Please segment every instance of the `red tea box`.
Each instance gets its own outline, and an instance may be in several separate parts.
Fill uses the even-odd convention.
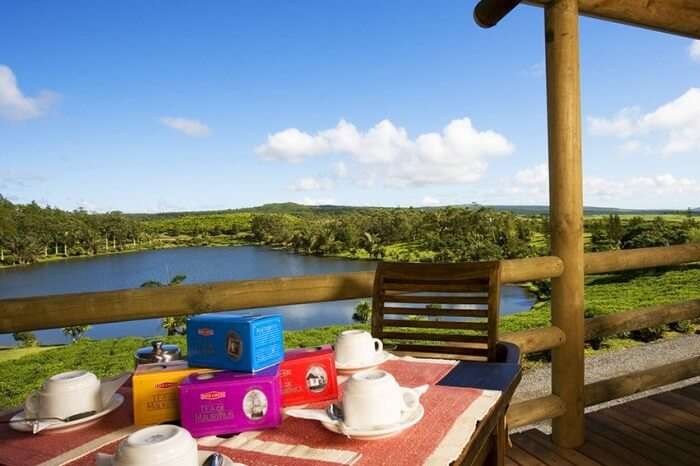
[[[181,425],[189,431],[193,437],[238,433],[246,431],[277,427],[282,422],[279,365],[253,373],[233,372],[228,371],[196,374],[189,375],[179,386]]]
[[[334,400],[338,398],[338,387],[333,348],[329,345],[319,347],[292,349],[285,353],[284,360],[280,366],[282,393],[282,403],[284,407],[321,401]]]

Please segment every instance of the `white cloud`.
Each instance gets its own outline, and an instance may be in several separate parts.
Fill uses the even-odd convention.
[[[693,40],[690,45],[688,51],[689,51],[689,55],[692,60],[697,62],[700,63],[700,40]]]
[[[334,175],[338,178],[345,178],[348,174],[348,170],[347,166],[344,161],[340,161],[336,163],[335,163],[333,167],[333,171]]]
[[[527,186],[541,186],[545,185],[548,179],[548,167],[545,162],[534,167],[518,171],[515,176],[516,183]]]
[[[676,196],[700,193],[700,181],[685,177],[678,177],[668,174],[619,178],[600,177],[596,176],[585,177],[583,183],[584,196],[587,204],[603,201],[612,202],[617,205],[617,201],[628,200],[639,200],[650,196],[663,199],[665,197],[670,201],[677,201]],[[521,199],[523,203],[532,203],[547,202],[549,185],[547,164],[543,163],[530,168],[519,171],[513,177],[502,182],[500,192],[491,195],[500,195],[510,199],[517,198]]]
[[[336,127],[318,132],[314,135],[292,128],[268,136],[267,142],[257,147],[255,152],[263,159],[299,162],[308,157],[335,154],[347,156],[350,160],[367,167],[372,171],[381,173],[385,185],[394,187],[419,186],[434,184],[474,182],[481,178],[487,167],[486,158],[510,154],[515,148],[504,136],[491,130],[480,131],[475,128],[469,118],[451,121],[440,133],[424,133],[411,140],[404,128],[396,127],[390,120],[383,120],[365,132],[360,131],[351,123],[341,120]],[[347,174],[347,165],[339,171]]]
[[[424,196],[421,202],[421,205],[426,206],[436,206],[441,204],[441,201],[437,198],[430,196]]]
[[[318,205],[334,205],[337,201],[333,198],[313,198],[305,196],[301,203],[305,205],[317,206]]]
[[[628,107],[621,110],[612,118],[588,117],[589,128],[592,134],[602,136],[614,136],[624,138],[637,134],[640,130],[638,121],[640,110],[638,107]]]
[[[179,131],[188,136],[193,137],[205,137],[209,135],[210,131],[209,127],[200,121],[199,120],[176,117],[161,117],[160,122],[164,125]]]
[[[334,183],[332,179],[325,177],[316,177],[308,176],[300,179],[290,187],[291,190],[296,191],[330,190],[334,188]]]
[[[5,65],[0,65],[0,118],[11,120],[25,120],[37,118],[43,116],[54,102],[58,99],[59,95],[55,92],[43,90],[35,97],[31,97],[25,96],[19,88],[16,77],[11,68]]]
[[[652,112],[641,115],[638,108],[625,108],[612,118],[588,117],[589,128],[593,135],[612,136],[624,139],[645,136],[651,133],[661,133],[665,138],[665,142],[658,147],[658,151],[665,155],[669,155],[700,150],[700,88],[690,88],[687,92],[672,101],[662,105]],[[640,149],[644,146],[638,141]]]
[[[660,107],[653,112],[644,116],[641,121],[642,128],[648,128],[668,131],[668,139],[662,149],[663,153],[668,154],[682,153],[700,149],[700,88],[692,88],[678,98]]]
[[[543,78],[546,73],[546,67],[544,62],[538,62],[521,71],[520,74],[523,76],[533,78]]]
[[[640,140],[635,139],[631,139],[626,141],[621,145],[619,147],[620,151],[624,153],[638,153],[644,148]]]
[[[600,199],[616,200],[621,199],[633,199],[650,195],[663,197],[696,193],[700,193],[700,183],[694,179],[683,177],[676,177],[670,174],[661,174],[663,175],[634,177],[619,179],[608,179],[600,177],[587,177],[584,182],[584,194]]]

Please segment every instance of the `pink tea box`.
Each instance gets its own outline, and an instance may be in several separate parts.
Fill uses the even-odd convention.
[[[338,385],[333,350],[330,345],[316,347],[293,349],[286,352],[280,368],[282,392],[282,403],[284,407],[321,401],[336,400],[338,396]]]
[[[186,428],[195,437],[235,433],[277,427],[281,422],[281,392],[279,366],[275,366],[253,373],[247,373],[226,371],[222,372],[191,374],[179,385],[180,407],[180,419],[182,427]]]

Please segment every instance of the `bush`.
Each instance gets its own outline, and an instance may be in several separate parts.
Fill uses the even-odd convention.
[[[371,316],[371,306],[369,302],[365,301],[362,301],[356,305],[354,313],[352,317],[354,321],[365,323],[368,322]]]
[[[64,335],[70,336],[73,343],[77,343],[84,335],[90,328],[90,325],[81,325],[79,326],[72,326],[66,327],[62,329]]]
[[[694,330],[694,326],[692,324],[690,320],[686,320],[682,321],[674,322],[668,324],[671,330],[680,333],[690,333]]]
[[[38,340],[33,332],[16,332],[18,333],[13,333],[13,337],[20,347],[31,347],[38,346]]]
[[[535,280],[530,283],[528,290],[533,293],[537,296],[538,301],[545,301],[551,299],[551,279],[544,279],[542,280]]]
[[[589,319],[597,316],[602,314],[599,308],[593,307],[586,307],[584,311],[584,318]],[[586,343],[590,344],[591,348],[598,351],[601,347],[604,339],[603,337],[594,337],[586,341]]]
[[[161,319],[161,327],[166,330],[166,334],[169,336],[180,335],[186,335],[187,321],[188,316],[177,316],[175,317],[166,317]]]
[[[637,330],[630,332],[630,337],[634,340],[645,342],[649,342],[657,340],[663,337],[664,327],[662,326],[653,327],[645,328]]]

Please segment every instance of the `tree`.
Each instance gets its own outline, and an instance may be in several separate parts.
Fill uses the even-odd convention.
[[[38,345],[38,340],[33,332],[16,332],[18,333],[13,333],[13,337],[20,347],[32,347]]]
[[[77,343],[84,335],[90,328],[90,325],[80,325],[78,326],[74,326],[64,327],[62,330],[64,335],[70,336],[73,343]]]
[[[172,316],[161,319],[161,327],[165,329],[168,336],[177,335],[184,335],[186,332],[186,321],[189,316]],[[141,288],[154,288],[176,286],[182,283],[186,280],[186,275],[179,274],[174,277],[165,285],[159,281],[151,280],[145,282],[141,284]]]
[[[371,306],[369,302],[364,300],[360,302],[355,306],[355,311],[352,317],[355,321],[364,323],[368,322],[371,316]]]

